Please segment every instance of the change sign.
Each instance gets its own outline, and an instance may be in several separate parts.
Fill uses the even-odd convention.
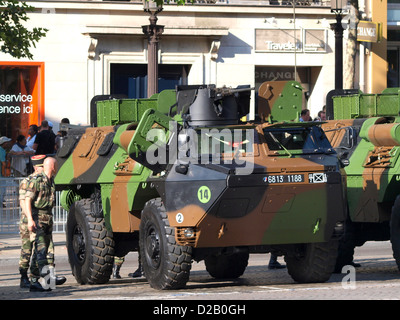
[[[368,21],[359,21],[357,28],[357,41],[374,42],[376,42],[380,40],[379,35],[379,27],[378,23],[376,23]]]

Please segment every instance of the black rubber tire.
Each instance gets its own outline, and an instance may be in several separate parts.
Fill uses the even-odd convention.
[[[334,270],[338,248],[338,241],[333,241],[323,243],[312,243],[301,245],[300,250],[297,254],[289,254],[285,256],[285,262],[286,262],[289,275],[297,282],[302,283],[320,283],[329,280]]]
[[[390,239],[392,247],[393,255],[393,256],[400,271],[400,194],[396,199],[392,208],[390,224]]]
[[[234,279],[238,278],[243,275],[245,271],[248,264],[249,256],[249,252],[247,251],[238,252],[229,254],[212,255],[205,257],[205,263],[206,269],[211,276],[218,279]]]
[[[139,243],[141,259],[144,274],[152,288],[163,290],[184,288],[189,279],[192,257],[192,248],[188,246],[181,246],[176,244],[175,235],[175,229],[170,227],[165,209],[160,198],[156,198],[147,202],[142,210],[139,237]]]
[[[111,277],[114,255],[114,242],[112,232],[107,230],[105,226],[104,218],[93,218],[90,213],[90,207],[93,200],[87,199],[83,199],[72,204],[68,216],[66,230],[66,239],[69,261],[73,275],[78,283],[83,284],[100,284],[107,283]]]

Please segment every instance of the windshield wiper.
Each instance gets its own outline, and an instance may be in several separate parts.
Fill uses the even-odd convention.
[[[274,141],[274,142],[280,146],[280,148],[284,150],[289,156],[289,157],[293,157],[293,156],[289,151],[289,150],[285,148],[279,140],[270,132],[268,132],[268,133]]]

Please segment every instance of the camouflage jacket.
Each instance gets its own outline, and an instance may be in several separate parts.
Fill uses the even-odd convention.
[[[26,190],[29,183],[33,176],[37,175],[37,173],[32,173],[32,174],[26,177],[22,180],[21,181],[19,185],[19,199],[20,201],[25,199]]]
[[[49,179],[44,173],[40,173],[42,174],[33,175],[30,180],[26,188],[25,197],[28,197],[32,199],[32,204],[34,208],[46,210],[51,210],[54,205],[55,197],[55,186],[53,178]]]

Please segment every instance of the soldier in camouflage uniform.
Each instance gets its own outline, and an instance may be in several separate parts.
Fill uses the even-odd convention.
[[[19,189],[19,198],[21,210],[21,216],[19,226],[20,233],[22,242],[20,259],[19,262],[19,270],[21,275],[20,288],[29,288],[30,284],[27,274],[32,253],[33,242],[36,235],[32,232],[29,232],[28,227],[28,221],[25,212],[25,198],[26,188],[29,183],[30,179],[35,175],[41,173],[43,170],[43,162],[46,155],[40,155],[31,157],[31,161],[34,169],[34,173],[25,178],[20,182]],[[31,272],[32,276],[37,276],[38,272],[36,266],[36,262],[32,260],[31,268]],[[49,254],[52,254],[52,250],[53,246],[51,245],[49,248]]]
[[[29,232],[27,222],[27,218],[25,214],[25,198],[26,188],[33,176],[42,173],[43,169],[43,162],[46,157],[45,155],[39,155],[31,157],[31,162],[35,172],[22,180],[19,187],[19,198],[21,210],[21,216],[19,226],[20,233],[22,242],[20,259],[19,262],[19,270],[21,275],[20,288],[30,288],[30,282],[27,273],[30,265],[31,277],[39,278],[40,276],[36,261],[34,256],[31,263],[30,262],[35,236],[35,232]],[[50,265],[54,266],[54,244],[51,239],[48,249],[47,259],[49,264]],[[66,278],[62,276],[56,276],[56,285],[65,284]]]
[[[34,244],[34,251],[33,260],[36,259],[41,279],[46,276],[44,268],[49,264],[47,257],[48,250],[52,237],[53,218],[52,213],[52,209],[54,205],[55,195],[55,187],[53,178],[56,172],[56,160],[48,156],[44,161],[42,173],[32,176],[26,189],[25,198],[25,207],[28,224],[28,230],[31,232],[35,231],[36,233]],[[44,289],[40,282],[33,278],[29,289],[32,291],[46,291],[50,289]]]

